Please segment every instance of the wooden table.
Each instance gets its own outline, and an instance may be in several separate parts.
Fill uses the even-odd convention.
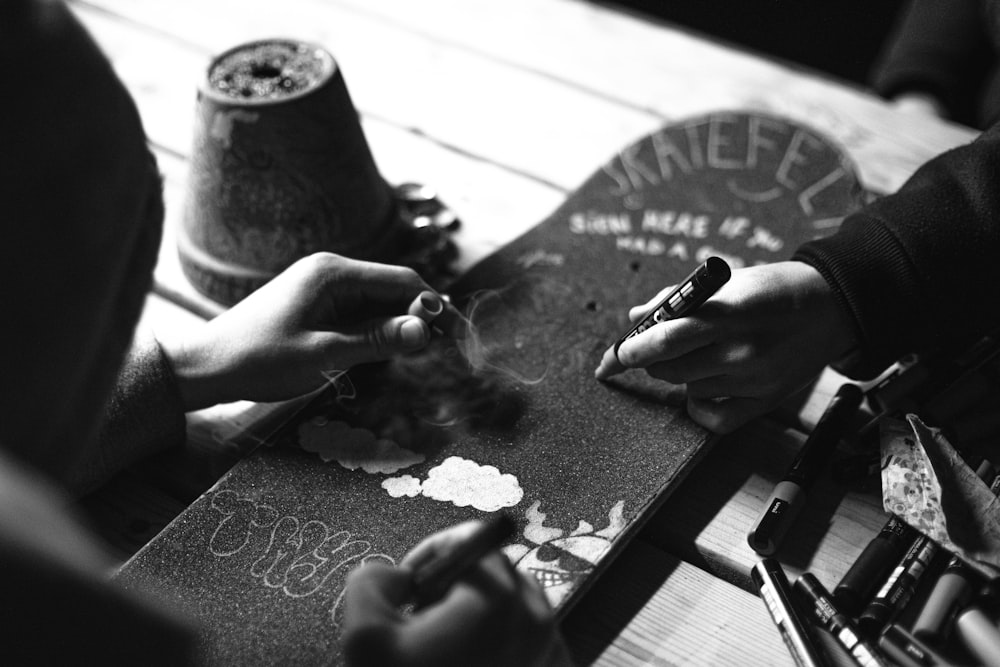
[[[509,0],[501,4],[455,0],[244,0],[236,4],[210,0],[86,0],[70,4],[103,47],[135,98],[166,177],[167,228],[143,327],[184,329],[219,308],[193,291],[181,274],[172,235],[181,211],[193,120],[195,89],[211,56],[238,43],[262,37],[286,36],[315,41],[330,49],[340,64],[380,170],[390,182],[417,181],[432,185],[466,223],[456,238],[462,250],[460,266],[465,268],[544,218],[597,167],[622,148],[667,122],[720,109],[767,111],[809,125],[841,145],[856,164],[865,187],[883,193],[894,191],[924,160],[976,136],[967,128],[901,114],[861,91],[712,43],[677,29],[575,0]],[[732,664],[792,664],[762,604],[752,593],[748,572],[757,557],[746,544],[746,533],[769,493],[840,378],[829,372],[792,419],[765,418],[720,441],[564,623],[564,632],[581,662],[605,665]],[[810,504],[779,557],[792,575],[808,569],[832,587],[885,520],[873,491],[847,490],[824,478],[818,500]],[[123,474],[106,492],[88,500],[88,508],[128,555],[211,481],[211,474],[159,489],[147,473]],[[192,435],[197,438],[214,416],[192,415]]]

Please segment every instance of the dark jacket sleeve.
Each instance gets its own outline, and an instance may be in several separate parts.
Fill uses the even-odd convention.
[[[1000,281],[997,269],[1000,259],[1000,126],[995,126],[970,144],[945,153],[921,167],[896,194],[885,197],[846,219],[835,235],[803,245],[793,257],[816,268],[831,285],[840,304],[855,322],[860,357],[842,370],[855,377],[872,376],[906,353],[953,349],[971,343],[1000,325]]]
[[[182,445],[186,436],[185,412],[173,372],[158,343],[150,334],[138,333],[119,373],[117,383],[107,404],[99,435],[89,452],[81,456],[81,464],[74,469],[67,485],[77,494],[83,494],[95,489],[116,473],[128,466],[161,451]]]
[[[919,91],[929,93],[941,100],[954,118],[968,123],[977,101],[978,93],[993,59],[991,46],[979,0],[913,0],[902,12],[872,70],[871,85],[881,96],[889,98],[906,91]]]

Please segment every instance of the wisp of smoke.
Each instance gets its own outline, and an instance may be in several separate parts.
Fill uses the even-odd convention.
[[[547,370],[542,372],[537,378],[528,377],[511,367],[491,360],[491,350],[482,337],[476,324],[477,318],[477,312],[487,301],[499,298],[501,292],[497,290],[485,290],[473,294],[470,298],[466,316],[467,326],[465,336],[456,342],[457,348],[469,365],[473,373],[478,374],[491,373],[496,374],[524,385],[533,385],[541,383],[547,374]]]

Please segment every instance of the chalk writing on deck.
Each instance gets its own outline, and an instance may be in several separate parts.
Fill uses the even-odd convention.
[[[347,571],[357,565],[374,560],[395,564],[390,556],[374,551],[369,541],[356,539],[348,531],[332,529],[327,523],[317,520],[303,520],[291,515],[280,516],[275,508],[227,490],[220,490],[211,499],[210,508],[221,516],[208,544],[210,552],[218,558],[230,558],[239,554],[243,562],[249,563],[248,573],[266,587],[279,590],[288,597],[301,599],[325,589],[336,595],[330,613],[336,623],[343,590],[331,590],[336,586],[342,588],[341,582]]]
[[[786,244],[779,234],[768,227],[754,222],[747,216],[710,214],[679,210],[648,209],[640,212],[620,212],[609,214],[593,211],[580,211],[569,215],[569,229],[573,234],[615,237],[615,247],[621,251],[650,256],[663,256],[683,261],[693,260],[701,261],[714,253],[729,260],[734,268],[745,266],[748,262],[738,254],[739,249],[760,250],[776,254],[785,249]],[[728,251],[714,247],[709,240],[714,237],[725,240]]]
[[[704,171],[729,172],[726,182],[729,192],[738,199],[758,203],[786,196],[795,197],[803,213],[811,216],[815,207],[813,201],[825,191],[850,176],[839,160],[830,158],[834,150],[817,135],[806,129],[778,119],[756,114],[734,113],[716,113],[689,122],[667,127],[624,149],[615,159],[604,165],[603,170],[613,183],[610,193],[615,196],[628,197],[678,178]]]

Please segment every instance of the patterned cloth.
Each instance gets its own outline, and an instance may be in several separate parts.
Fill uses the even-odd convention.
[[[939,429],[926,427],[916,415],[909,415],[907,421],[889,420],[883,422],[881,431],[883,504],[885,509],[905,520],[908,524],[940,545],[958,555],[989,577],[1000,576],[1000,501],[988,485],[993,477],[985,481],[963,461]]]

